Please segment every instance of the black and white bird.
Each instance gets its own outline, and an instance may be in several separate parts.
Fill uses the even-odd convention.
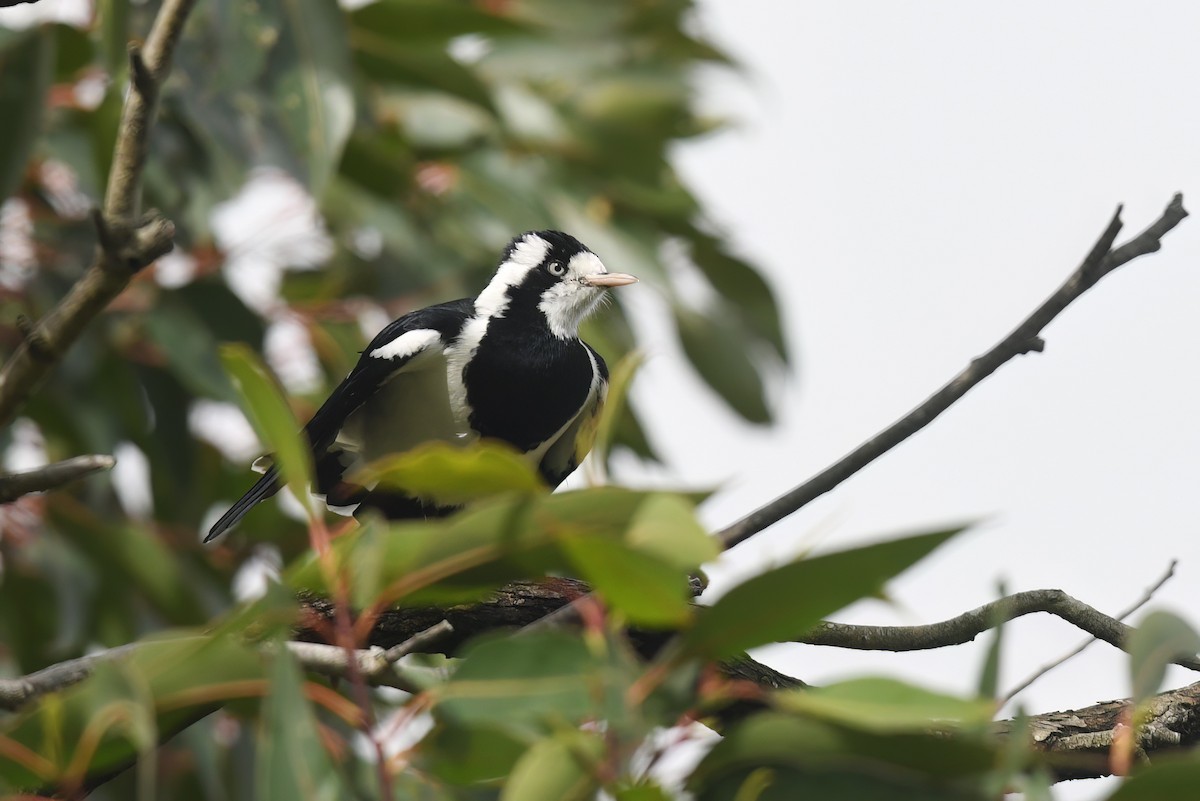
[[[331,507],[373,508],[392,519],[440,516],[453,510],[396,492],[359,486],[345,480],[364,464],[432,440],[462,443],[484,438],[510,443],[530,460],[550,487],[557,487],[576,467],[580,457],[577,439],[598,414],[607,394],[608,370],[601,356],[578,337],[578,326],[598,305],[607,289],[637,282],[632,275],[608,272],[599,258],[572,236],[556,231],[535,231],[515,238],[506,248],[494,278],[478,296],[435,305],[408,313],[388,325],[370,342],[356,365],[304,428],[313,452],[316,490]],[[274,494],[283,486],[277,468],[273,467],[210,528],[205,543],[234,526],[256,504]]]

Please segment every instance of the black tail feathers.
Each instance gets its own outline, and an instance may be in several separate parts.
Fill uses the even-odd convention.
[[[274,465],[214,524],[204,539],[204,544],[209,542],[234,526],[257,504],[278,492],[281,487],[278,470]]]

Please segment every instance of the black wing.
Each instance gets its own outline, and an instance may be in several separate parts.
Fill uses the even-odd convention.
[[[393,358],[384,358],[370,355],[410,332],[425,330],[437,332],[443,345],[456,338],[473,311],[473,300],[461,299],[424,308],[402,316],[381,330],[364,350],[357,364],[323,404],[304,428],[315,458],[319,459],[332,444],[345,421],[368,397],[414,357],[420,350]],[[282,486],[277,467],[273,466],[213,525],[203,541],[208,542],[234,526],[258,503],[274,495]]]

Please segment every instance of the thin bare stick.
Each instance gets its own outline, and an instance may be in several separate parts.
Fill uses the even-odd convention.
[[[304,642],[287,642],[286,646],[304,670],[345,679],[355,672],[365,682],[374,686],[389,686],[415,693],[423,689],[410,673],[395,664],[403,656],[420,650],[440,638],[453,632],[453,626],[444,620],[389,649],[375,647],[350,651],[352,662],[348,659],[345,649],[338,645]],[[56,664],[22,677],[11,679],[0,679],[0,710],[17,710],[28,702],[44,695],[63,690],[88,678],[99,663],[128,656],[139,647],[139,643],[132,643]]]
[[[870,626],[823,622],[793,641],[802,643],[859,650],[884,650],[897,652],[934,649],[962,644],[971,641],[979,634],[1018,617],[1039,612],[1052,614],[1091,634],[1095,637],[1123,650],[1132,628],[1057,589],[1047,589],[1015,593],[947,620],[932,624],[916,626]],[[1200,658],[1186,657],[1178,659],[1172,663],[1200,672]]]
[[[132,652],[139,646],[135,643],[117,647],[86,656],[54,664],[36,672],[19,678],[0,680],[0,710],[16,710],[29,701],[46,694],[62,690],[82,681],[90,676],[99,662],[123,656]]]
[[[1122,226],[1119,207],[1107,227],[1080,266],[1053,295],[993,348],[978,358],[912,411],[832,465],[792,490],[746,515],[716,534],[727,550],[786,517],[835,487],[924,427],[1002,365],[1016,356],[1033,351],[1040,352],[1045,345],[1039,334],[1058,314],[1104,276],[1133,259],[1160,250],[1162,237],[1186,217],[1181,195],[1177,193],[1160,217],[1144,231],[1120,247],[1113,249],[1113,244]]]
[[[0,504],[10,503],[28,494],[56,489],[92,474],[113,468],[116,459],[107,455],[87,455],[75,457],[34,469],[0,476]]]
[[[18,411],[88,325],[127,285],[135,272],[172,248],[174,224],[155,213],[141,215],[141,181],[160,90],[169,72],[173,52],[194,0],[164,0],[144,45],[130,47],[131,90],[126,94],[102,211],[94,214],[99,245],[93,263],[52,311],[25,332],[24,340],[0,370],[0,426],[10,423]]]
[[[1058,659],[1043,666],[1007,693],[1001,700],[1001,706],[1006,704],[1019,694],[1045,675],[1081,653],[1100,638],[1093,636],[1068,653]],[[1161,587],[1173,577],[1178,560],[1172,560],[1166,571],[1155,584],[1148,588],[1140,598],[1131,606],[1117,615],[1116,620],[1123,621],[1136,612],[1149,602]]]

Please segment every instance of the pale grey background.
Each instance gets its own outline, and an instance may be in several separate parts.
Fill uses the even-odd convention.
[[[724,486],[703,513],[716,526],[793,486],[905,412],[1013,327],[1072,271],[1122,201],[1128,237],[1155,218],[1177,189],[1200,214],[1200,5],[1187,2],[836,2],[709,0],[701,5],[698,26],[744,65],[742,76],[707,72],[699,83],[708,109],[740,120],[737,129],[679,150],[677,163],[745,255],[766,267],[786,307],[798,371],[775,389],[780,425],[770,430],[736,425],[688,372],[645,291],[633,301],[654,353],[634,390],[671,465],[658,479]],[[993,599],[999,580],[1013,590],[1058,587],[1109,612],[1127,606],[1178,556],[1180,569],[1156,602],[1200,623],[1200,550],[1196,543],[1200,386],[1200,220],[1197,215],[1170,235],[1162,250],[1105,279],[1046,330],[1047,352],[1014,360],[923,432],[817,503],[736,551],[715,573],[715,589],[808,547],[839,548],[898,531],[976,518],[981,525],[892,586],[896,606],[867,602],[837,616],[846,621],[905,624],[938,620]],[[764,660],[813,682],[882,671],[960,692],[973,688],[984,652],[979,644],[916,655],[867,654],[787,645],[764,650]],[[1099,643],[1019,697],[1031,713],[1080,706],[1129,693],[1126,658]],[[1082,639],[1067,623],[1038,616],[1010,625],[1001,681],[1008,688]],[[1060,798],[1097,798],[1103,789],[1095,782],[1057,788]],[[1175,687],[1196,678],[1177,668],[1167,680]]]

